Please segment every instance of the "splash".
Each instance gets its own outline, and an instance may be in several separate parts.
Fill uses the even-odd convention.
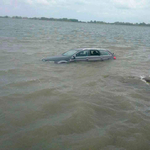
[[[150,78],[150,76],[148,77],[144,76],[140,76],[141,81],[145,82],[147,85],[150,85],[150,83],[148,79],[149,78]]]

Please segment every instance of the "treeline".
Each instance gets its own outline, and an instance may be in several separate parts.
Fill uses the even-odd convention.
[[[58,18],[53,18],[39,17],[41,18],[37,17],[30,18],[26,17],[16,16],[11,17],[7,16],[0,16],[0,18],[6,18],[19,19],[29,19],[38,20],[42,20],[55,21],[60,21],[73,22],[82,22],[76,19],[60,18],[56,19]]]
[[[147,24],[143,22],[141,23],[137,23],[123,22],[117,22],[111,23],[100,21],[91,21],[93,20],[86,22],[80,21],[77,19],[60,18],[54,18],[40,17],[41,18],[37,17],[30,18],[26,17],[16,16],[11,17],[7,16],[0,16],[0,18],[5,18],[20,19],[25,19],[40,20],[55,21],[61,21],[70,22],[74,22],[89,23],[104,24],[120,25],[128,25],[132,26],[130,25],[134,26],[132,25],[137,26],[150,26],[150,24]]]
[[[130,25],[143,26],[150,26],[150,24],[147,24],[143,22],[141,23],[137,23],[123,22],[119,22],[109,23],[101,21],[91,21],[87,23],[93,23],[106,24],[120,25]]]

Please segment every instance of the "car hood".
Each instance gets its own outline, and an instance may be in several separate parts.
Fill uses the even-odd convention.
[[[66,56],[61,55],[57,56],[53,56],[46,58],[42,59],[42,61],[58,61],[63,60],[67,60],[72,56]]]

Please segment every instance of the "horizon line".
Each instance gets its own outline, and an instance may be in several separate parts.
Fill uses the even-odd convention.
[[[44,17],[30,17],[16,16],[11,16],[13,17],[9,16],[5,15],[6,16],[0,16],[0,18],[10,18],[15,19],[13,18],[18,19],[29,19],[42,20],[57,21],[75,22],[82,23],[92,23],[107,24],[111,24],[126,25],[141,25],[150,26],[150,23],[146,23],[144,22],[138,23],[124,22],[116,21],[111,23],[109,22],[99,21],[95,20],[85,21],[81,21],[77,19],[73,18],[56,18],[50,17],[52,18]]]

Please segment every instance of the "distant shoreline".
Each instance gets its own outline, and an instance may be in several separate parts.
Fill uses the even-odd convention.
[[[53,18],[39,17],[35,17],[31,18],[27,17],[15,16],[12,17],[8,16],[0,16],[0,18],[5,18],[20,19],[24,19],[39,20],[53,21],[57,21],[70,22],[85,23],[103,24],[107,24],[116,25],[123,25],[138,26],[150,26],[150,22],[149,24],[143,23],[145,22],[139,23],[134,23],[126,22],[122,22],[116,21],[118,22],[111,23],[100,21],[94,21],[96,20],[92,21],[93,20],[89,21],[85,22],[87,21],[80,21],[77,19],[60,18]]]

